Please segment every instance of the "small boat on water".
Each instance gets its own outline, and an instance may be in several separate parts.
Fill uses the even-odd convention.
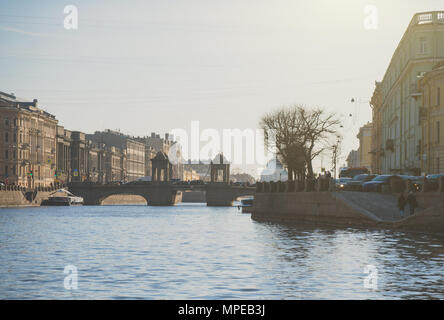
[[[48,198],[42,201],[41,206],[61,206],[82,205],[83,203],[83,198],[81,197],[76,196],[67,190],[65,189],[59,189],[50,194]]]
[[[254,197],[249,197],[247,198],[241,199],[241,204],[242,205],[238,206],[242,208],[242,213],[252,213],[253,207],[253,203]]]

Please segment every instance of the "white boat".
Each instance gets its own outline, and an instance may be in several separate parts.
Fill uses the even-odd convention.
[[[81,197],[76,196],[67,190],[65,189],[60,189],[55,191],[49,195],[48,199],[42,201],[41,206],[61,206],[82,205],[83,203],[83,198]]]

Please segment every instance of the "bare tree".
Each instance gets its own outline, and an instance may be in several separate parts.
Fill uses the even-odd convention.
[[[298,107],[300,120],[302,123],[301,137],[302,141],[307,169],[307,176],[310,178],[314,178],[312,161],[325,150],[331,147],[331,137],[337,133],[337,127],[340,123],[340,120],[332,113],[327,114],[323,109],[319,108],[308,110],[303,107]]]
[[[324,110],[319,108],[310,110],[303,106],[298,105],[287,107],[283,107],[262,117],[260,122],[260,126],[264,131],[265,143],[268,148],[273,150],[281,158],[283,162],[288,168],[290,181],[293,177],[293,173],[298,173],[309,178],[314,178],[312,161],[332,144],[330,142],[331,135],[336,133],[336,126],[340,124],[339,120],[332,114],[327,114]]]
[[[263,116],[260,122],[260,126],[264,131],[264,141],[267,148],[271,151],[275,153],[287,168],[289,180],[293,180],[295,174],[303,172],[305,167],[305,159],[302,148],[297,138],[298,132],[300,132],[300,123],[297,114],[297,109],[283,107]]]

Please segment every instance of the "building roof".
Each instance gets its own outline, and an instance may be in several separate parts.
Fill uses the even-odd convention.
[[[220,153],[216,155],[212,161],[213,164],[229,164],[229,162],[227,158],[222,154],[224,153]]]
[[[0,91],[0,106],[7,107],[13,107],[25,110],[30,112],[34,112],[39,113],[45,116],[55,120],[55,116],[39,108],[38,107],[38,101],[37,99],[33,99],[33,101],[28,101],[24,99],[18,98],[13,94],[11,93],[12,94],[5,93]]]
[[[162,151],[159,151],[153,159],[154,160],[168,160],[168,156]]]

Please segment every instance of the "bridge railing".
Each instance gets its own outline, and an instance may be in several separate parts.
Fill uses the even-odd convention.
[[[311,180],[307,179],[304,181],[288,181],[284,182],[280,181],[274,182],[275,181],[267,182],[256,182],[256,193],[265,193],[269,192],[272,193],[295,192],[312,192],[331,191],[335,190],[336,186],[334,179],[325,179]]]
[[[296,181],[288,181],[284,182],[280,181],[274,182],[257,182],[256,187],[256,193],[263,193],[298,192],[315,192],[336,191],[336,183],[334,179],[321,179],[314,180]],[[436,180],[429,180],[424,177],[421,182],[410,180],[397,180],[393,179],[390,184],[382,188],[382,193],[397,193],[406,192],[411,190],[418,191],[422,193],[429,193],[433,192],[444,193],[444,175]]]

